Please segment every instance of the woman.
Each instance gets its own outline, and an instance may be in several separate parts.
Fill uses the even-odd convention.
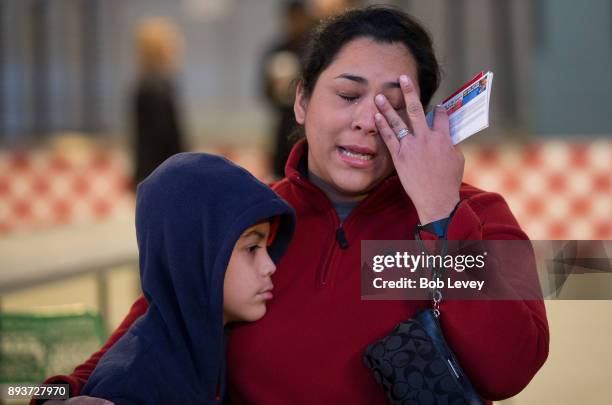
[[[294,146],[286,166],[286,177],[273,188],[296,209],[297,225],[293,240],[274,277],[275,293],[267,315],[257,323],[234,328],[228,346],[228,389],[231,402],[266,404],[363,404],[386,403],[385,394],[361,361],[365,347],[389,333],[399,323],[430,304],[422,301],[360,301],[360,241],[413,239],[415,227],[437,221],[448,222],[447,233],[440,236],[458,240],[501,239],[527,239],[501,197],[462,183],[463,156],[450,142],[446,112],[437,110],[432,130],[427,126],[424,111],[439,83],[439,70],[430,38],[419,24],[402,12],[382,6],[349,11],[326,22],[315,32],[308,50],[294,105],[296,120],[303,126],[305,138]],[[513,396],[524,388],[547,358],[549,337],[545,310],[542,301],[443,301],[441,322],[447,341],[479,394],[492,401]],[[99,353],[78,369],[68,381],[77,389],[94,366]],[[107,346],[147,307],[141,298]],[[422,230],[421,237],[435,240],[438,236]]]

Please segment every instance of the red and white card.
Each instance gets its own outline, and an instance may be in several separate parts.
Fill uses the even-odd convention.
[[[449,115],[450,127],[450,133],[453,143],[456,144],[486,128],[489,126],[489,110],[491,90],[493,79],[493,73],[489,71],[485,73],[481,72],[441,103]],[[427,114],[428,125],[432,126],[433,120],[433,110]]]

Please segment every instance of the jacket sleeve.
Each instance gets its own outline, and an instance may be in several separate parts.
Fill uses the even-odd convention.
[[[69,389],[70,397],[78,396],[92,373],[101,357],[122,337],[134,322],[138,318],[145,313],[148,307],[148,303],[142,294],[133,304],[129,312],[118,328],[114,331],[100,350],[93,354],[82,364],[76,367],[71,375],[58,375],[50,377],[43,382],[46,384],[69,384]],[[31,400],[30,405],[41,403],[40,401]]]
[[[502,400],[515,395],[524,389],[544,363],[548,355],[549,343],[549,331],[543,300],[518,300],[469,300],[442,301],[440,321],[447,341],[455,353],[462,367],[470,378],[476,390],[485,398],[492,400]],[[449,225],[447,236],[449,240],[515,240],[528,239],[526,235],[520,228],[503,198],[496,193],[479,193],[461,202]],[[506,284],[517,291],[521,287],[512,283],[516,282],[509,277]],[[421,232],[422,239],[435,239],[435,236],[426,232]]]

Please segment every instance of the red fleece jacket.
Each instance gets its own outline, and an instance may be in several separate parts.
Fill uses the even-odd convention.
[[[299,142],[291,153],[286,170],[287,177],[272,187],[297,210],[297,229],[289,249],[278,265],[273,277],[275,298],[270,302],[267,315],[260,321],[235,327],[230,335],[228,347],[228,390],[232,403],[279,404],[382,404],[387,402],[385,394],[361,360],[365,347],[389,333],[398,323],[409,318],[430,303],[419,301],[361,301],[360,296],[360,241],[365,240],[411,240],[418,220],[416,210],[395,175],[387,179],[352,211],[342,225],[329,199],[297,169],[306,151],[305,142]],[[442,301],[441,325],[448,343],[478,392],[488,400],[500,400],[517,394],[526,386],[547,358],[549,343],[548,326],[543,301]],[[507,240],[527,238],[500,195],[479,190],[463,183],[460,192],[462,200],[448,228],[448,238],[456,240]],[[78,394],[100,357],[146,309],[147,303],[142,296],[132,307],[127,317],[101,350],[67,376],[54,376],[46,382],[68,381],[72,395]],[[424,234],[423,238],[434,239],[434,235]]]

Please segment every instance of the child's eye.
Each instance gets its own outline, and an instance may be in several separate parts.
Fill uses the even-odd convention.
[[[339,93],[339,97],[340,97],[346,101],[351,103],[357,100],[358,98],[358,96],[351,96],[340,94]]]
[[[247,248],[250,253],[254,253],[256,250],[260,248],[260,246],[258,245],[252,245],[254,246],[250,246]]]

